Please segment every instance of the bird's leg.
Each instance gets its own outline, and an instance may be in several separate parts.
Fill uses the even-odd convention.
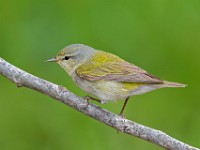
[[[125,100],[124,104],[121,110],[119,115],[123,117],[125,117],[125,115],[123,113],[125,109],[127,103],[130,97],[127,97]]]
[[[83,98],[88,101],[91,100],[96,101],[100,103],[101,103],[101,100],[98,99],[90,96],[84,96]]]
[[[130,97],[127,97],[125,100],[125,101],[121,110],[119,114],[121,117],[125,118],[125,115],[123,113],[125,109],[127,103]],[[121,131],[117,130],[117,134],[118,133]]]

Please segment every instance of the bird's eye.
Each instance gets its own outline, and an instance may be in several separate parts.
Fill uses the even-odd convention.
[[[66,57],[65,55],[64,60],[69,60],[71,58],[67,56]]]

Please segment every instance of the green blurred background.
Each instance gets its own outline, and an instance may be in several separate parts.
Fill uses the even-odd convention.
[[[81,43],[116,54],[130,62],[135,64],[147,70],[151,73],[163,79],[189,84],[186,88],[174,89],[162,89],[140,96],[134,97],[129,103],[125,112],[127,118],[150,127],[161,130],[182,141],[200,148],[200,97],[199,93],[200,73],[200,0],[194,0],[113,0],[108,1],[102,0],[62,0],[58,1],[48,0],[11,0],[3,1],[0,1],[0,56],[17,66],[35,75],[55,83],[65,86],[70,90],[80,96],[86,95],[86,93],[80,90],[57,64],[49,63],[45,63],[44,61],[56,55],[58,51],[67,45],[74,43]],[[158,150],[162,148],[148,142],[121,133],[117,134],[116,130],[102,124],[50,98],[32,90],[24,88],[19,88],[4,77],[0,76],[0,150],[64,150],[68,149],[77,150],[86,150],[90,149],[99,150],[112,150],[131,149],[142,150],[146,149],[151,150]],[[115,103],[109,103],[105,105],[97,104],[107,109],[118,114],[123,104],[123,100]]]

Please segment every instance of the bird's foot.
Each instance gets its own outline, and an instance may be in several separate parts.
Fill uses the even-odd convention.
[[[118,113],[120,114],[118,115],[124,119],[126,119],[126,115],[122,113]]]
[[[88,101],[91,100],[96,101],[100,103],[101,103],[101,100],[98,99],[90,96],[85,96],[82,98]]]

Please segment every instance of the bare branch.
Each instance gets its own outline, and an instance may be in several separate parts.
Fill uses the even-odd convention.
[[[30,88],[49,96],[57,100],[62,102],[67,105],[93,118],[124,133],[140,138],[160,146],[166,149],[173,150],[199,150],[199,149],[184,143],[173,138],[161,131],[150,128],[121,117],[100,107],[88,102],[72,93],[65,88],[59,85],[57,85],[37,77],[30,74],[10,64],[1,58],[0,59],[0,74],[6,77],[19,86],[22,86]]]

